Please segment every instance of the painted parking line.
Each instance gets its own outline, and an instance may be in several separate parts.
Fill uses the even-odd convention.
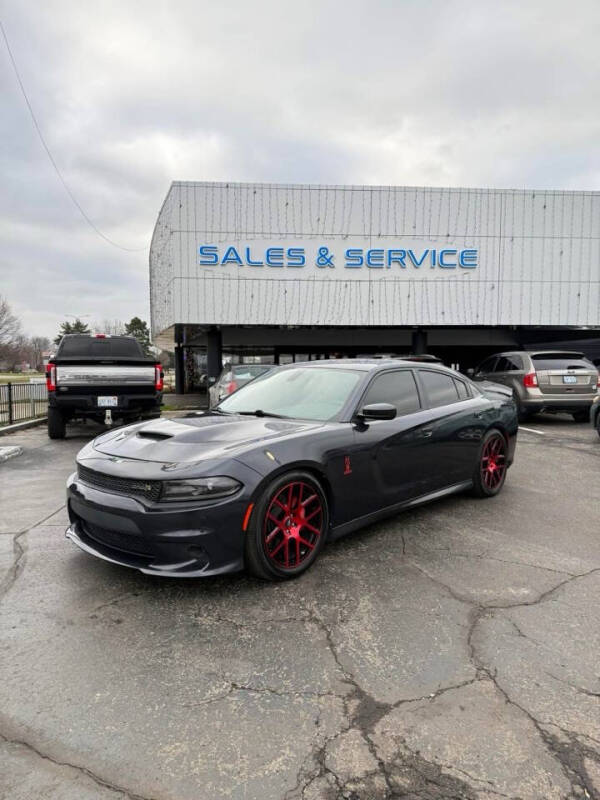
[[[546,435],[545,432],[536,430],[528,427],[520,426],[519,425],[519,430],[529,432],[540,435]]]

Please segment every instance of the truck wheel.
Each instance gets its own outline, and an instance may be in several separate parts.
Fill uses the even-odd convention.
[[[47,425],[48,427],[48,435],[50,439],[64,439],[66,434],[66,421],[59,409],[50,407],[48,409]]]

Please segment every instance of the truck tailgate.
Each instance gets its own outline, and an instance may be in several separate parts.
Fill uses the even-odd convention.
[[[124,386],[153,386],[155,381],[155,368],[151,366],[101,365],[59,365],[56,369],[56,381],[58,386]]]

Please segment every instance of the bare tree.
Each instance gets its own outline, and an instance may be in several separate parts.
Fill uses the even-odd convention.
[[[96,333],[103,333],[113,335],[122,335],[125,330],[125,324],[121,321],[117,319],[110,320],[105,318],[102,322],[95,321],[91,323],[91,329]]]
[[[19,319],[13,313],[8,301],[0,295],[0,347],[5,346],[9,346],[15,343],[20,333],[21,327]]]

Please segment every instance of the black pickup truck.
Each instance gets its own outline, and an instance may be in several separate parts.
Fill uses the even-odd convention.
[[[67,422],[75,418],[91,418],[110,426],[116,419],[125,420],[145,419],[160,416],[164,376],[161,364],[145,356],[141,346],[134,337],[120,336],[77,334],[68,334],[62,338],[55,353],[49,360],[46,370],[46,378],[48,393],[48,434],[51,439],[65,438]]]

